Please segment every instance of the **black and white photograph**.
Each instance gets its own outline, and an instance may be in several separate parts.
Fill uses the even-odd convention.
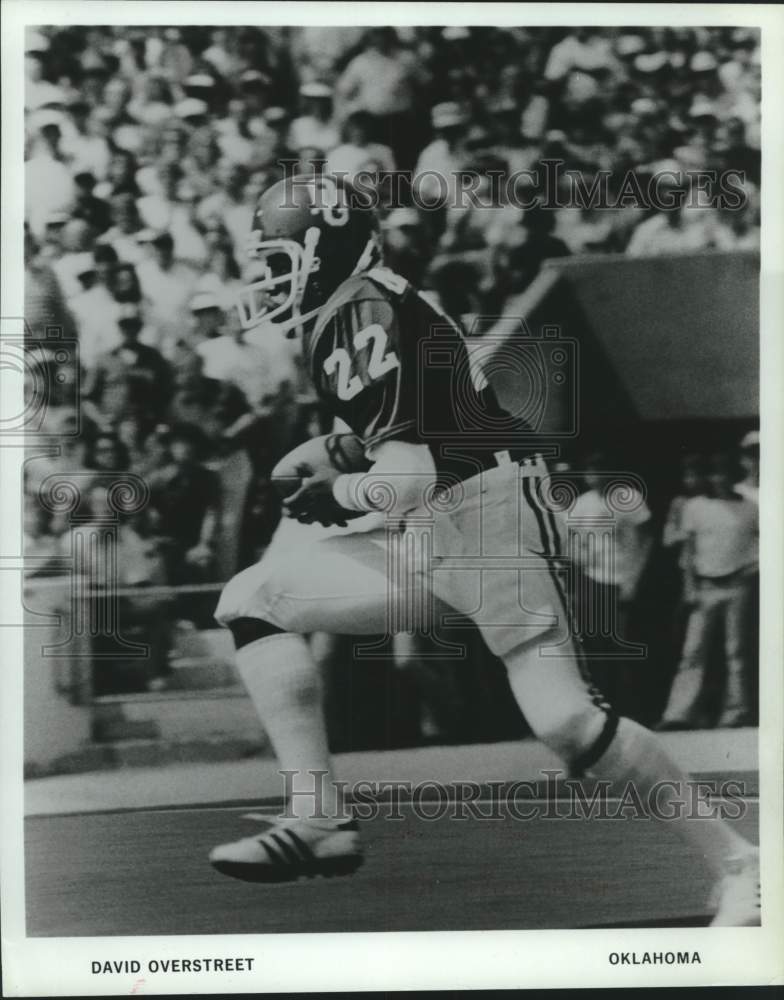
[[[3,300],[0,312],[3,704],[3,994],[13,996],[469,987],[781,984],[782,878],[782,134],[784,19],[774,5],[293,4],[45,3],[3,2]]]

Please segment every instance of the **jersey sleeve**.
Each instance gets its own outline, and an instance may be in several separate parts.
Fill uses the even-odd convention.
[[[329,402],[336,416],[345,421],[362,440],[367,449],[385,440],[404,437],[415,425],[414,415],[405,413],[402,401],[401,334],[398,317],[393,303],[368,282],[364,289],[334,310],[324,324],[316,339],[311,361],[314,384],[320,396]]]

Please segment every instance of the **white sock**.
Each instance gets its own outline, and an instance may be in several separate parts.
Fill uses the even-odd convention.
[[[633,720],[621,717],[615,736],[606,751],[590,769],[592,775],[619,783],[632,782],[645,804],[653,787],[662,783],[656,790],[656,802],[665,816],[674,815],[673,819],[661,820],[697,850],[716,873],[721,872],[729,859],[754,851],[753,846],[744,838],[734,831],[727,821],[718,817],[694,818],[693,813],[689,781],[687,776],[666,752],[656,736]]]
[[[282,771],[294,772],[285,778],[290,794],[287,815],[316,822],[346,819],[339,787],[334,786],[322,702],[322,685],[320,673],[304,637],[291,633],[282,633],[257,640],[241,648],[236,655],[237,667],[275,752]],[[326,772],[323,779],[314,772]]]

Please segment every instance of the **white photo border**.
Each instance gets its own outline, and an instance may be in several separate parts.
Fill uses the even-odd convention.
[[[467,988],[767,985],[783,982],[784,899],[782,797],[784,657],[783,631],[782,430],[784,300],[784,149],[781,113],[784,96],[784,13],[775,4],[413,4],[300,3],[287,5],[235,2],[215,4],[66,0],[3,0],[2,65],[2,336],[17,334],[12,317],[23,316],[23,182],[22,35],[25,24],[311,24],[566,25],[757,26],[762,34],[761,438],[762,442],[761,530],[765,543],[761,548],[760,728],[759,733],[763,922],[762,928],[686,928],[327,934],[77,938],[26,938],[23,856],[22,628],[3,627],[0,716],[2,785],[1,854],[3,987],[6,996],[85,996],[129,993],[134,976],[91,976],[91,960],[152,959],[210,956],[254,956],[252,972],[145,974],[144,993],[235,993]],[[22,447],[0,444],[0,515],[3,528],[0,569],[11,567],[20,553]],[[610,966],[608,954],[619,951],[700,951],[701,965]],[[0,572],[0,602],[5,620],[20,620],[21,603],[18,572]],[[21,412],[21,381],[15,372],[0,371],[2,413]]]

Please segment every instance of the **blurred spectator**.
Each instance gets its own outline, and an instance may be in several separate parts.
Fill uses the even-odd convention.
[[[746,609],[750,596],[750,583],[758,563],[758,506],[734,492],[731,462],[725,454],[713,456],[708,478],[708,495],[694,497],[686,503],[683,514],[685,595],[692,608],[680,663],[661,724],[664,729],[689,728],[706,724],[701,715],[703,688],[710,666],[710,642],[717,627],[723,626],[727,675],[719,726],[745,725],[749,718],[747,669],[744,636]]]
[[[381,172],[391,172],[396,168],[392,150],[388,147],[372,140],[373,121],[371,115],[362,111],[353,112],[346,120],[343,129],[343,143],[335,148],[328,154],[326,172],[340,176],[352,183],[358,173],[375,174]]]
[[[188,303],[194,292],[198,279],[198,272],[191,266],[181,261],[176,261],[174,255],[174,239],[171,233],[165,231],[139,234],[139,242],[148,245],[151,255],[139,263],[136,270],[142,294],[149,304],[149,320],[156,332],[157,342],[151,343],[168,358],[188,319]]]
[[[138,229],[143,225],[156,231],[170,233],[173,240],[173,256],[179,261],[201,267],[206,259],[206,249],[198,217],[198,198],[192,185],[186,180],[184,171],[180,163],[165,163],[160,166],[152,186],[152,191],[139,199],[136,206],[140,223]],[[139,263],[138,256],[132,263]]]
[[[446,215],[447,225],[439,245],[440,250],[453,254],[462,253],[506,246],[516,238],[524,211],[518,206],[510,203],[507,196],[508,167],[506,161],[491,154],[483,154],[467,164],[467,170],[472,179],[471,195],[461,203],[449,208]],[[483,261],[487,267],[487,255],[482,254]],[[492,282],[492,274],[488,274],[488,279]]]
[[[316,147],[303,147],[297,151],[297,157],[294,169],[296,173],[310,176],[313,175],[317,176],[323,173],[326,165],[326,154],[323,150]]]
[[[112,504],[112,528],[107,530],[107,494],[105,486],[97,486],[88,493],[87,501],[96,519],[75,525],[69,532],[72,551],[81,553],[80,574],[95,593],[83,599],[85,606],[83,613],[89,622],[93,655],[93,693],[99,696],[158,688],[168,673],[167,655],[170,644],[169,601],[159,595],[146,596],[143,588],[166,584],[168,580],[158,540],[148,508],[127,514]],[[138,652],[147,646],[147,655],[129,656],[128,644],[136,644]],[[126,588],[138,589],[134,595],[123,592]],[[115,623],[110,632],[106,628],[106,622]],[[111,602],[111,609],[105,607],[104,602]]]
[[[206,437],[196,425],[180,424],[171,429],[168,441],[170,459],[162,468],[151,473],[149,478],[150,506],[156,517],[156,528],[167,547],[167,559],[170,580],[175,584],[207,579],[214,559],[220,523],[220,493],[217,475],[199,462],[206,447]]]
[[[465,164],[466,152],[463,145],[467,130],[468,115],[458,102],[442,102],[431,109],[431,121],[435,137],[420,153],[414,170],[419,202],[428,207],[442,206],[446,207],[454,203],[458,185],[458,173]]]
[[[24,300],[25,336],[30,335],[35,341],[45,341],[47,337],[47,327],[55,327],[61,336],[67,338],[74,337],[76,332],[73,318],[67,306],[58,281],[51,267],[39,254],[36,241],[26,225],[24,236],[24,253],[25,275]]]
[[[748,687],[750,720],[753,724],[756,720],[756,706],[758,702],[758,675],[757,666],[759,662],[760,582],[758,567],[749,569],[748,596],[744,609],[744,619],[742,624],[749,683]],[[760,452],[759,431],[749,431],[742,439],[739,446],[739,464],[744,474],[742,479],[735,483],[734,491],[748,501],[758,506],[759,502]]]
[[[88,459],[88,464],[91,468],[101,472],[117,472],[126,471],[130,466],[128,450],[114,432],[104,432],[96,435],[93,441]]]
[[[110,146],[105,137],[97,132],[92,114],[93,109],[88,101],[79,93],[75,93],[68,103],[68,111],[70,115],[70,128],[62,143],[62,150],[69,163],[69,167],[75,178],[78,173],[89,171],[96,179],[101,180],[106,177],[111,156]]]
[[[108,286],[117,303],[138,305],[141,310],[144,299],[135,266],[129,263],[119,262],[109,271],[108,280]]]
[[[203,360],[199,354],[193,353],[188,356],[183,355],[174,369],[174,391],[168,410],[168,419],[171,424],[192,424],[201,428],[215,448],[221,442],[226,434],[231,438],[234,427],[240,419],[249,412],[248,404],[239,388],[231,383],[218,381],[203,375]]]
[[[121,308],[117,325],[122,339],[118,345],[99,357],[94,369],[86,376],[83,393],[83,403],[86,411],[98,426],[112,426],[131,411],[147,414],[152,421],[160,421],[170,397],[171,376],[169,366],[157,350],[138,342],[143,323],[138,306],[128,302]]]
[[[26,33],[24,66],[25,74],[25,110],[31,111],[59,101],[62,95],[60,88],[44,78],[50,45],[49,39],[39,32],[29,29]]]
[[[299,90],[302,106],[302,115],[293,120],[288,135],[288,147],[298,151],[308,146],[321,150],[328,150],[338,146],[340,139],[339,131],[334,121],[332,102],[333,90],[326,84],[314,81],[302,85]]]
[[[278,106],[272,106],[264,110],[260,123],[254,128],[254,165],[261,168],[273,167],[279,163],[292,160],[293,156],[287,145],[287,139],[290,123],[290,116],[285,108]]]
[[[124,189],[130,191],[134,198],[139,197],[140,193],[136,178],[138,168],[135,156],[129,151],[121,149],[114,149],[109,163],[107,177],[105,181],[99,184],[95,193],[102,198],[109,198],[114,190]]]
[[[246,333],[237,327],[230,333],[223,332],[224,320],[217,298],[213,293],[206,291],[198,294],[191,303],[195,332],[195,349],[204,362],[204,374],[207,378],[234,385],[241,390],[251,407],[259,407],[268,399],[277,395],[284,383],[294,386],[297,376],[294,359],[295,347],[292,341],[285,339],[273,325]]]
[[[100,244],[93,254],[82,254],[74,269],[80,290],[69,299],[69,306],[78,327],[80,363],[85,370],[92,369],[100,356],[119,344],[121,339],[117,323],[119,316],[120,306],[101,277],[103,272],[97,261],[106,256],[111,264],[116,263],[116,255],[112,247]]]
[[[660,186],[662,200],[667,195],[673,196],[673,207],[653,214],[635,229],[626,251],[627,255],[634,257],[657,256],[690,252],[711,248],[727,248],[727,241],[722,239],[718,226],[718,216],[714,208],[686,206],[687,189],[670,176],[662,175]]]
[[[678,494],[670,501],[662,534],[662,544],[667,548],[677,549],[679,553],[686,539],[686,532],[684,526],[684,513],[690,499],[694,497],[704,495],[706,488],[706,469],[704,461],[699,455],[688,455],[681,462],[681,477]]]
[[[749,431],[742,439],[739,446],[740,456],[740,465],[744,475],[743,479],[733,485],[735,492],[758,505],[759,496],[760,454],[759,455],[760,441],[758,431]]]
[[[424,82],[424,73],[413,52],[402,47],[396,29],[391,27],[376,27],[368,30],[363,50],[351,60],[335,85],[340,117],[345,120],[356,112],[367,112],[370,134],[367,138],[390,147],[400,170],[411,170],[416,160],[417,147],[421,134],[421,120],[416,113],[416,101]]]
[[[458,259],[452,260],[446,258],[434,265],[429,276],[430,291],[426,293],[434,299],[437,306],[449,316],[467,327],[469,319],[481,311],[482,297],[480,290],[480,277],[477,267],[472,263]]]
[[[124,185],[114,189],[110,197],[110,216],[112,224],[109,230],[103,234],[101,241],[113,247],[120,261],[134,265],[140,263],[146,254],[136,238],[145,226],[138,210],[134,187]]]
[[[25,182],[26,216],[34,236],[40,238],[44,236],[46,223],[54,215],[65,214],[66,220],[72,208],[76,193],[71,171],[66,164],[64,155],[60,147],[62,134],[61,125],[63,119],[60,112],[41,110],[30,119],[29,127],[37,137],[34,141],[33,150],[25,165]]]
[[[381,223],[385,265],[410,282],[417,288],[421,287],[429,261],[429,241],[420,217],[415,209],[401,207],[393,210]]]
[[[496,283],[496,291],[499,297],[499,307],[503,305],[503,300],[506,296],[524,291],[538,274],[544,261],[569,255],[570,251],[565,242],[552,234],[556,224],[556,216],[554,211],[536,205],[525,211],[520,222],[523,235],[522,242],[509,248],[503,246],[498,254],[495,270],[499,277]]]
[[[168,446],[161,429],[150,428],[150,420],[137,413],[123,417],[118,423],[116,429],[116,438],[123,451],[128,470],[146,479],[154,471],[162,466],[168,457]]]
[[[544,79],[551,83],[568,83],[573,74],[590,75],[603,73],[617,68],[617,61],[613,51],[612,40],[607,33],[597,28],[578,28],[551,48],[544,70]],[[571,85],[576,86],[573,77]]]
[[[47,263],[55,270],[55,265],[59,260],[64,252],[63,239],[64,228],[69,219],[69,212],[56,212],[49,215],[45,221],[38,253],[40,261]],[[58,276],[58,286],[60,281]]]
[[[222,360],[220,347],[224,343],[220,339],[224,329],[225,317],[217,295],[211,290],[201,288],[192,298],[189,303],[190,320],[188,337],[182,342],[201,357],[206,377],[213,379],[221,378],[224,370],[221,366]]]
[[[163,126],[172,115],[172,106],[173,102],[171,86],[165,76],[154,72],[148,74],[142,85],[141,90],[129,103],[129,110],[135,119],[147,127],[152,128]]]
[[[80,291],[82,287],[78,279],[77,271],[81,270],[84,265],[85,257],[92,248],[94,241],[94,234],[88,223],[81,219],[71,218],[63,225],[58,227],[57,252],[52,254],[52,266],[62,290],[68,300]]]
[[[102,95],[102,103],[99,109],[99,117],[101,125],[105,132],[111,134],[113,147],[134,154],[140,153],[144,143],[144,128],[129,111],[131,93],[128,81],[118,76],[114,76],[107,82]]]
[[[214,293],[228,323],[235,324],[239,321],[235,311],[236,296],[242,286],[241,273],[230,238],[224,229],[214,232],[208,231],[208,259],[205,273],[199,280],[196,290]]]
[[[227,162],[241,165],[249,168],[253,166],[255,147],[250,128],[248,106],[239,97],[229,101],[226,117],[216,121],[217,143],[222,156]]]
[[[211,220],[220,220],[231,238],[235,253],[240,255],[245,252],[250,234],[250,222],[254,208],[248,201],[246,194],[249,178],[247,168],[240,163],[234,162],[230,159],[224,159],[217,164],[216,173],[217,189],[200,203],[197,212],[198,218],[203,225],[208,225]]]
[[[72,214],[74,218],[82,219],[88,223],[95,234],[100,237],[109,227],[111,223],[111,209],[109,203],[102,199],[95,196],[96,177],[90,169],[75,173],[73,178],[76,189],[76,197]]]
[[[40,496],[27,497],[23,507],[23,527],[22,548],[24,559],[24,575],[26,579],[54,575],[60,568],[64,554],[59,538],[51,532],[52,515],[42,502]]]

